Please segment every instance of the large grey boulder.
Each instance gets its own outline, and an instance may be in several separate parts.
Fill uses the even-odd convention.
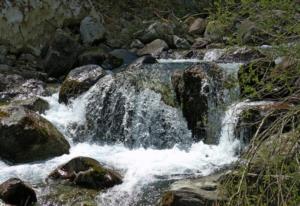
[[[80,67],[76,68],[70,72],[60,88],[59,97],[59,102],[63,102],[63,103],[67,104],[70,98],[75,98],[85,92],[102,77],[105,76],[106,72],[100,66],[96,65],[87,65]]]
[[[70,146],[61,133],[48,121],[36,113],[26,109],[24,107],[6,106],[0,107],[0,156],[2,159],[14,164],[19,163],[24,163],[48,159],[68,153]]]
[[[80,27],[81,40],[82,40],[84,44],[92,44],[100,41],[104,39],[106,31],[103,25],[97,19],[90,16],[86,16],[81,22]]]

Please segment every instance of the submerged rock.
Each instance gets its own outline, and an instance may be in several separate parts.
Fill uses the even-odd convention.
[[[62,85],[60,89],[59,96],[59,103],[63,102],[63,103],[67,104],[70,98],[75,98],[85,92],[92,86],[101,78],[106,75],[106,73],[100,66],[96,65],[87,65],[80,67],[76,68],[69,73]]]
[[[216,109],[217,104],[222,101],[219,95],[222,91],[223,87],[222,88],[223,74],[221,68],[215,64],[209,63],[198,64],[183,71],[178,71],[172,75],[172,82],[176,93],[177,99],[181,107],[183,114],[186,119],[188,124],[188,128],[192,131],[195,141],[204,140],[208,143],[216,143],[213,136],[217,134],[214,127],[210,129],[211,125],[210,124],[209,109]],[[212,113],[217,113],[217,110]],[[217,124],[214,121],[213,124]]]
[[[12,163],[24,163],[43,160],[68,153],[70,147],[67,141],[65,140],[63,135],[48,121],[36,113],[23,108],[24,107],[5,106],[0,108],[0,157],[3,159]]]
[[[2,199],[6,204],[20,206],[29,206],[37,202],[37,199],[35,191],[28,185],[21,180],[16,178],[11,178],[0,185],[0,199]]]
[[[97,161],[91,158],[85,157],[78,157],[71,160],[67,163],[59,167],[52,172],[48,177],[54,180],[66,180],[77,185],[81,187],[93,189],[98,190],[109,188],[122,183],[122,179],[119,174],[109,169],[105,168]]]
[[[183,180],[176,182],[171,185],[171,190],[165,193],[159,202],[157,206],[211,206],[218,205],[222,203],[224,204],[227,199],[222,193],[221,188],[220,190],[219,182],[223,174],[217,174],[197,179]]]

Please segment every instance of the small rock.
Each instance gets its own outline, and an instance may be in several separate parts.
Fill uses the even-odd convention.
[[[169,47],[166,42],[160,39],[157,39],[152,42],[148,44],[142,49],[138,51],[138,55],[140,55],[140,56],[149,54],[153,56],[153,57],[157,57],[165,50],[169,49]]]
[[[144,44],[149,43],[157,39],[161,39],[171,45],[173,41],[174,30],[174,26],[166,23],[158,22],[154,22],[156,23],[151,24],[142,34],[140,38],[139,38]]]
[[[176,48],[181,49],[187,49],[191,48],[191,45],[190,44],[186,39],[178,37],[179,36],[174,35],[173,38],[174,46],[175,44]]]
[[[24,163],[42,160],[62,155],[68,153],[70,146],[63,136],[51,123],[35,112],[26,109],[20,106],[2,106],[0,109],[0,157],[5,160],[15,164],[18,163]]]
[[[96,19],[90,16],[86,16],[81,22],[80,26],[80,30],[81,38],[84,44],[92,44],[100,41],[104,39],[106,31],[103,25]]]
[[[198,19],[195,19],[189,28],[189,33],[191,34],[202,35],[205,31],[207,23],[205,19],[201,18],[196,18]]]
[[[59,103],[63,102],[63,103],[67,104],[70,98],[75,98],[85,92],[94,84],[101,78],[106,75],[106,73],[100,66],[96,65],[88,65],[76,68],[69,73],[62,85],[59,94]]]
[[[55,180],[66,180],[79,186],[84,188],[88,188],[98,190],[109,188],[122,183],[121,176],[117,173],[111,170],[105,168],[97,161],[91,158],[85,157],[78,157],[71,160],[65,164],[60,166],[51,173],[48,178]]]
[[[145,46],[144,45],[140,40],[136,39],[135,40],[134,39],[130,45],[130,48],[137,49],[141,49]]]
[[[28,206],[33,204],[37,202],[37,199],[35,191],[28,185],[21,180],[16,178],[11,178],[0,185],[0,199],[2,199],[6,204],[20,206]]]

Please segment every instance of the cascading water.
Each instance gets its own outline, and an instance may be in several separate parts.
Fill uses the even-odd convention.
[[[51,171],[59,165],[75,157],[80,156],[92,157],[107,166],[120,172],[123,177],[123,183],[100,193],[96,199],[97,204],[108,206],[154,205],[162,191],[174,180],[189,177],[207,175],[219,168],[236,160],[236,150],[239,146],[239,141],[234,138],[234,128],[238,119],[240,109],[249,103],[232,104],[227,110],[223,118],[219,145],[207,145],[202,142],[192,143],[190,133],[180,111],[164,102],[162,104],[162,91],[157,91],[157,82],[150,82],[145,90],[145,81],[136,90],[128,79],[124,78],[115,79],[111,76],[106,76],[86,93],[76,99],[68,107],[58,103],[58,94],[45,98],[50,104],[50,108],[44,116],[50,121],[64,134],[71,144],[70,154],[57,157],[47,161],[13,166],[9,166],[0,161],[0,183],[10,177],[18,177],[35,185],[40,185]],[[114,126],[118,126],[122,131],[120,137],[127,137],[135,140],[134,147],[130,147],[122,142],[107,140],[108,136],[112,138],[119,133],[114,133]],[[159,76],[159,82],[171,75],[167,72],[149,70],[150,77]],[[165,142],[151,142],[152,139],[161,138],[172,143],[166,147],[160,148]],[[94,136],[100,134],[105,136],[95,138],[101,138],[101,145],[89,141]],[[99,123],[108,128],[104,134],[100,132],[101,128],[94,124]],[[73,138],[77,138],[78,134],[85,135],[84,139],[80,139],[80,143],[73,142]],[[227,69],[235,71],[238,65],[227,65]],[[167,126],[159,128],[159,121],[166,122]],[[226,101],[228,105],[236,100],[236,96]],[[181,144],[189,142],[189,146],[183,149]],[[114,113],[114,111],[125,111],[121,115]],[[124,106],[124,110],[114,110],[118,107]],[[119,120],[118,125],[112,125],[115,120]],[[38,189],[38,195],[42,197],[42,191]],[[92,121],[87,124],[91,117],[98,121]],[[110,123],[100,121],[107,118]],[[145,145],[153,145],[158,147],[145,147]],[[98,100],[107,101],[106,105]],[[161,133],[168,128],[166,134]],[[100,115],[98,119],[94,115]],[[107,114],[116,116],[106,116]],[[175,140],[171,140],[173,135]],[[130,126],[128,123],[130,117]],[[139,89],[143,89],[141,93]],[[159,132],[152,130],[160,130]]]

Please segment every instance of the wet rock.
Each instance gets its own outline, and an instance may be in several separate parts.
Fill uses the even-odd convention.
[[[77,57],[80,51],[81,47],[78,42],[69,35],[61,30],[57,30],[57,31],[54,36],[54,37],[50,43],[43,61],[44,61],[44,67],[47,74],[52,77],[59,77],[68,73],[72,68],[75,65]]]
[[[117,173],[109,169],[104,168],[99,162],[91,158],[85,157],[78,157],[71,160],[67,163],[59,167],[52,172],[49,176],[50,179],[57,180],[66,180],[79,186],[84,188],[88,188],[98,190],[109,188],[115,185],[123,183],[122,182],[121,176]]]
[[[101,78],[107,73],[99,66],[97,65],[87,65],[80,67],[76,68],[69,73],[62,85],[60,89],[59,96],[59,103],[63,102],[63,103],[67,104],[70,98],[75,98],[85,92],[92,86]]]
[[[142,42],[146,44],[158,39],[164,40],[167,44],[171,45],[173,41],[174,29],[175,28],[171,25],[167,23],[158,22],[154,22],[156,23],[151,24],[142,34],[139,38]]]
[[[89,65],[90,64],[94,64],[102,66],[105,69],[113,69],[118,67],[122,65],[123,64],[123,60],[113,55],[101,48],[92,48],[82,53],[78,58],[78,62],[79,66]]]
[[[188,49],[192,46],[190,44],[186,39],[178,37],[179,36],[174,35],[173,38],[174,46],[175,44],[176,48],[181,49]]]
[[[122,143],[130,148],[137,148],[142,147],[149,148],[172,148],[176,144],[187,148],[192,142],[191,134],[179,109],[173,107],[176,99],[170,80],[170,74],[175,70],[167,71],[168,67],[163,64],[136,64],[131,64],[128,69],[104,77],[99,80],[90,91],[89,101],[86,110],[86,124],[76,132],[73,139],[76,141],[87,141],[86,138],[100,143],[111,144]]]
[[[158,206],[199,206],[212,206],[221,204],[226,202],[227,198],[223,195],[219,185],[219,182],[223,174],[218,174],[196,179],[187,180],[183,180],[176,182],[171,185],[171,190],[165,193],[159,202]]]
[[[105,38],[105,35],[106,31],[103,25],[96,19],[90,16],[86,16],[81,22],[80,27],[81,40],[82,38],[83,43],[88,44],[93,44],[99,42]]]
[[[138,58],[137,55],[125,49],[116,49],[112,51],[109,54],[118,59],[122,60],[123,64],[128,65],[130,64]]]
[[[99,195],[99,191],[96,190],[79,187],[75,187],[71,185],[62,184],[58,184],[54,182],[53,184],[51,183],[47,184],[46,186],[42,188],[40,193],[39,194],[39,203],[42,205],[63,205],[84,206],[97,206],[97,195]]]
[[[0,99],[5,100],[9,100],[13,99],[18,100],[22,100],[40,95],[41,96],[46,95],[49,93],[46,89],[46,84],[43,82],[38,80],[32,79],[26,80],[20,76],[18,75],[6,75],[0,74],[0,80],[2,80],[0,84]]]
[[[150,55],[145,55],[147,56],[143,56],[137,59],[127,67],[133,69],[142,68],[142,65],[153,64],[158,63],[156,59],[157,58],[155,58]]]
[[[145,46],[144,45],[140,40],[136,39],[135,40],[134,39],[130,45],[130,48],[135,49],[141,49]]]
[[[216,64],[206,63],[202,63],[194,66],[183,71],[179,71],[175,72],[172,76],[172,83],[175,90],[177,99],[182,109],[183,114],[186,119],[188,124],[188,128],[192,131],[195,141],[203,140],[208,143],[214,143],[213,137],[212,139],[214,129],[210,129],[210,126],[208,116],[209,109],[217,106],[212,104],[208,105],[213,102],[217,103],[221,103],[221,99],[217,94],[222,91],[222,84],[223,78],[222,71]],[[213,84],[215,86],[209,86]]]
[[[11,205],[24,206],[28,206],[32,205],[37,202],[37,199],[35,191],[28,185],[21,180],[16,178],[11,178],[0,185],[0,199],[1,199],[7,204]]]
[[[70,146],[61,133],[49,122],[38,114],[23,107],[9,106],[4,106],[0,108],[0,157],[3,159],[12,163],[24,163],[43,160],[68,153]]]
[[[191,34],[202,35],[205,31],[207,23],[205,19],[201,18],[197,18],[197,20],[196,18],[190,26],[189,29],[189,33]]]
[[[149,54],[153,56],[154,57],[158,57],[161,53],[169,48],[168,44],[164,41],[160,39],[157,39],[146,45],[145,46],[144,48],[139,50],[138,53],[140,56]]]
[[[41,114],[46,113],[44,112],[50,108],[49,103],[45,100],[39,97],[33,97],[28,99],[22,100],[15,100],[11,102],[11,105],[16,106],[21,106],[29,110],[31,110],[37,112]]]
[[[219,42],[223,41],[223,39],[226,35],[227,30],[228,30],[227,26],[222,23],[222,22],[215,20],[216,21],[212,21],[208,22],[204,35],[205,38],[213,42]]]

